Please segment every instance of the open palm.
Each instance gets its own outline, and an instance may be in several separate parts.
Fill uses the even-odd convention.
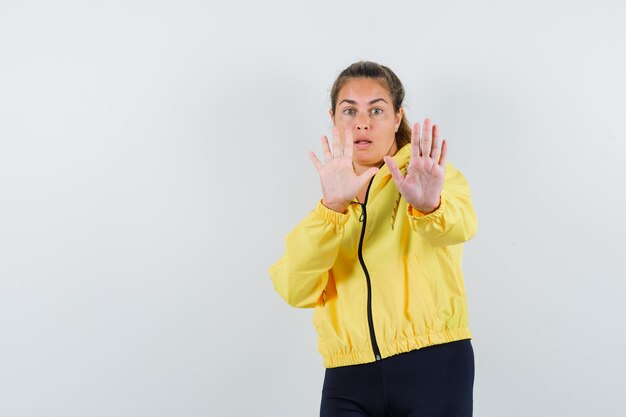
[[[319,160],[314,152],[310,152],[309,156],[319,174],[323,193],[323,198],[322,203],[327,207],[338,212],[344,212],[349,204],[355,197],[360,189],[378,172],[378,168],[371,168],[357,176],[353,167],[353,135],[350,130],[346,130],[344,144],[340,143],[338,131],[334,127],[333,134],[332,152],[326,136],[321,137],[324,159],[324,164]]]
[[[415,124],[412,131],[411,148],[411,156],[405,175],[401,172],[393,159],[389,156],[385,157],[385,163],[387,164],[398,189],[406,201],[419,211],[426,214],[436,210],[440,203],[440,196],[443,186],[447,153],[447,141],[440,139],[437,126],[432,124],[429,119],[425,119],[421,133],[419,122]]]

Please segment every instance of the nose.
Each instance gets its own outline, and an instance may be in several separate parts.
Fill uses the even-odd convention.
[[[356,129],[359,130],[368,130],[369,128],[369,118],[365,115],[361,115],[357,118],[356,123]]]

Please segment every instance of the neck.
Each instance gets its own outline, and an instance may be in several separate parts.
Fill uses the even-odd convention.
[[[383,166],[385,160],[381,160],[377,163],[373,164],[362,165],[357,163],[353,161],[353,168],[356,175],[360,175],[364,172],[370,168],[375,167],[379,168]],[[386,155],[387,156],[393,156],[398,151],[395,141],[392,144],[392,145]]]
[[[379,168],[381,168],[384,164],[384,160],[382,160],[375,164],[362,165],[354,162],[353,163],[353,168],[356,175],[358,176],[360,175],[369,169],[374,167]]]

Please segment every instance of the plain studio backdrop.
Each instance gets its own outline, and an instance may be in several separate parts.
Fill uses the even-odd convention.
[[[354,61],[366,59],[389,65],[406,85],[406,114],[412,122],[431,117],[449,141],[449,160],[468,177],[479,222],[478,234],[465,246],[464,267],[476,359],[475,416],[492,417],[625,415],[626,372],[624,323],[626,204],[626,64],[624,60],[626,7],[622,1],[430,1],[202,2],[198,1],[0,1],[0,417],[317,416],[324,371],[309,310],[291,309],[274,291],[266,269],[282,255],[284,236],[313,208],[321,196],[318,176],[307,156],[309,149],[320,153],[319,136],[330,133],[329,90],[338,72]]]

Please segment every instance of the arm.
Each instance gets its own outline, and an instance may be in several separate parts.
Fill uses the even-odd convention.
[[[341,240],[343,235],[343,227],[350,215],[336,212],[327,208],[320,202],[316,208],[297,226],[288,234],[285,240],[286,249],[284,255],[269,270],[274,287],[284,300],[292,306],[303,308],[315,306],[327,284],[329,271],[333,265],[338,254]]]
[[[468,184],[462,173],[451,165],[447,163],[445,176],[439,208],[428,214],[424,214],[416,209],[411,204],[407,204],[407,213],[411,227],[433,246],[446,246],[466,242],[477,232],[477,218],[470,197],[470,192]]]
[[[346,130],[346,138],[341,145],[338,131],[334,127],[332,150],[326,135],[321,138],[324,160],[323,164],[312,151],[309,156],[319,174],[322,187],[323,199],[318,205],[286,238],[286,251],[282,258],[270,268],[270,274],[276,291],[293,307],[315,307],[328,281],[329,271],[332,267],[338,254],[345,224],[349,216],[346,212],[347,207],[360,189],[376,174],[379,168],[371,168],[360,175],[355,174],[352,162],[353,148],[352,131]]]
[[[432,125],[430,119],[425,119],[422,133],[418,122],[414,125],[411,143],[411,158],[404,176],[393,159],[389,157],[384,157],[397,186],[402,195],[408,203],[407,212],[412,229],[418,233],[434,246],[445,246],[461,243],[470,239],[475,233],[477,225],[476,216],[470,198],[469,187],[463,175],[450,164],[446,164],[447,156],[447,141],[440,138],[437,125]]]

